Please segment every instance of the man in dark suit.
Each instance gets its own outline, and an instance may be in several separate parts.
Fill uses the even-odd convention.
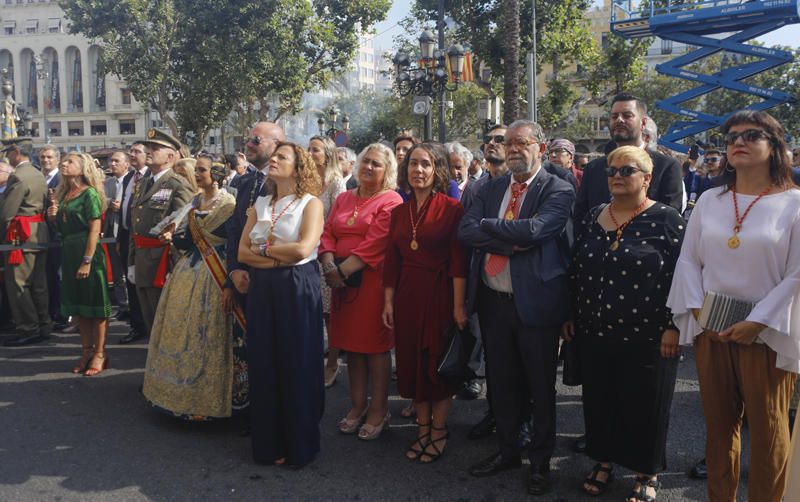
[[[265,194],[266,185],[267,164],[278,142],[285,141],[285,135],[283,129],[275,123],[267,122],[259,122],[253,127],[246,143],[246,152],[247,160],[256,168],[256,172],[244,174],[238,186],[235,209],[233,214],[226,224],[228,237],[226,248],[228,272],[228,279],[222,301],[229,302],[233,300],[236,291],[240,294],[246,294],[249,287],[249,273],[246,266],[238,263],[238,247],[242,232],[247,219],[246,213],[248,208],[252,207],[257,197]]]
[[[613,97],[610,118],[610,125],[613,139],[617,147],[631,145],[647,149],[642,132],[647,120],[647,112],[646,105],[634,96],[623,93]],[[652,199],[673,207],[682,213],[685,199],[681,167],[676,159],[648,149],[654,164],[652,178],[647,195]],[[610,201],[611,197],[605,170],[608,165],[606,157],[598,157],[586,166],[576,201],[574,219],[578,224],[587,212],[596,206]]]
[[[175,211],[188,204],[194,195],[193,191],[185,179],[174,172],[173,167],[178,158],[181,144],[176,138],[162,131],[150,129],[147,134],[147,139],[143,141],[150,149],[147,159],[150,174],[140,182],[131,207],[131,233],[129,243],[128,265],[133,271],[133,277],[148,336],[152,328],[156,311],[166,276],[166,267],[169,262],[169,246],[150,233],[153,227]]]
[[[567,315],[567,257],[565,229],[575,198],[573,186],[542,169],[541,157],[546,147],[540,125],[527,121],[517,121],[507,128],[504,143],[509,174],[492,180],[479,189],[459,228],[459,238],[463,244],[473,249],[467,307],[472,311],[477,309],[485,345],[491,405],[495,415],[500,446],[499,452],[472,466],[469,472],[475,476],[487,476],[522,465],[517,443],[521,426],[530,412],[533,417],[533,432],[528,451],[530,466],[528,493],[538,495],[550,492],[549,463],[555,447],[555,385],[559,329]]]
[[[53,330],[58,331],[66,329],[69,325],[69,319],[63,316],[60,311],[61,253],[61,246],[54,246],[47,249],[46,273],[48,285],[48,304],[49,313],[53,322]],[[60,174],[59,170],[60,154],[58,148],[49,144],[42,147],[38,153],[40,169],[46,180],[48,191],[54,191],[60,182]],[[54,225],[48,224],[51,235],[51,242],[57,242],[59,239]],[[49,197],[47,205],[49,208],[50,202]]]
[[[113,153],[108,162],[108,166],[110,173],[106,178],[104,184],[104,189],[108,204],[104,222],[103,237],[118,239],[121,227],[121,209],[126,185],[132,180],[133,174],[129,169],[129,158],[126,152],[118,151]],[[108,245],[108,253],[112,273],[113,293],[119,308],[116,319],[127,319],[129,315],[128,298],[125,279],[123,271],[126,267],[126,262],[121,261],[120,253],[116,245]]]
[[[48,199],[47,185],[43,176],[31,163],[32,145],[30,138],[12,138],[3,142],[2,152],[6,152],[9,164],[16,170],[9,176],[0,206],[0,237],[3,243],[30,246],[49,244],[49,232],[45,219],[45,206]],[[5,346],[23,346],[47,340],[51,331],[51,320],[48,310],[48,285],[46,275],[46,252],[40,249],[27,249],[5,252],[6,264],[4,275],[6,289],[18,336],[14,339],[5,342]]]
[[[147,147],[143,142],[134,142],[128,152],[128,160],[131,173],[123,179],[123,195],[120,205],[120,224],[117,230],[117,242],[115,248],[123,265],[128,264],[129,247],[130,243],[131,213],[132,202],[148,171],[146,163]],[[128,315],[127,320],[132,330],[120,339],[120,344],[127,344],[139,340],[148,334],[139,302],[135,284],[129,280],[127,267],[123,266],[122,271],[125,281],[128,303]],[[124,313],[118,313],[116,319],[122,321],[126,320]]]

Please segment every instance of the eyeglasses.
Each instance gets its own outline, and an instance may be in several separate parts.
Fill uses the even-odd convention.
[[[745,142],[749,143],[758,141],[762,139],[770,139],[770,135],[763,130],[755,129],[749,129],[744,131],[736,133],[728,133],[722,138],[727,145],[733,145],[740,137]]]
[[[568,152],[567,151],[567,150],[559,148],[555,148],[557,149],[553,149],[549,150],[549,154],[552,155],[561,155]]]
[[[716,163],[720,161],[720,157],[705,157],[704,159],[704,163]]]
[[[259,136],[254,136],[247,138],[246,143],[252,143],[252,144],[257,146],[261,144],[261,143],[270,139],[271,138],[263,138]]]
[[[503,135],[485,135],[483,139],[484,144],[488,144],[493,141],[497,144],[503,144],[505,140],[505,136]]]
[[[608,177],[614,177],[618,172],[621,177],[629,177],[636,172],[642,171],[640,168],[632,166],[623,166],[619,168],[612,167],[608,166],[605,170]]]
[[[506,147],[514,147],[525,148],[530,145],[539,143],[536,140],[523,138],[517,138],[511,139],[506,141]]]

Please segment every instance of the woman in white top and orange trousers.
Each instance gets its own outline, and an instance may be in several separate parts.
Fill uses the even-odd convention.
[[[667,304],[671,309],[683,344],[694,344],[707,432],[706,450],[709,500],[713,502],[735,501],[740,472],[740,431],[745,408],[748,420],[751,452],[749,466],[748,501],[781,501],[787,478],[789,442],[788,408],[800,362],[800,192],[791,179],[791,167],[782,126],[765,112],[746,110],[732,115],[721,128],[727,147],[728,167],[723,175],[723,185],[703,193],[696,205],[686,231]],[[707,292],[719,293],[757,304],[746,319],[718,332],[704,330],[697,320]]]

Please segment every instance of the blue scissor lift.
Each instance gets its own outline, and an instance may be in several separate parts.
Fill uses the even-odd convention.
[[[682,2],[667,0],[665,6],[656,7],[654,0],[643,2],[639,0],[614,0],[612,7],[611,28],[613,32],[626,38],[638,38],[654,36],[691,45],[698,48],[655,67],[659,73],[696,82],[699,86],[658,102],[657,107],[687,118],[671,124],[666,133],[660,138],[659,143],[673,150],[687,152],[690,146],[679,141],[717,127],[738,110],[693,110],[682,106],[688,101],[720,89],[726,89],[760,97],[764,99],[745,108],[763,110],[795,100],[792,96],[782,90],[761,88],[741,81],[747,78],[791,61],[794,57],[789,52],[750,45],[745,42],[787,25],[800,22],[800,0],[769,0],[763,1],[741,0],[693,1]],[[683,68],[720,51],[757,58],[747,60],[734,58],[735,64],[710,75],[700,74]]]

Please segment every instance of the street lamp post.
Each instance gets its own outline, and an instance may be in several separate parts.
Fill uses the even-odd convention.
[[[421,35],[419,39],[421,57],[419,63],[412,63],[411,56],[401,51],[395,54],[393,60],[395,67],[395,88],[401,96],[412,95],[428,99],[415,100],[414,107],[414,115],[425,115],[424,140],[432,139],[432,125],[431,102],[435,95],[440,101],[440,111],[444,111],[444,91],[455,91],[461,81],[464,65],[464,48],[458,44],[451,46],[446,52],[442,49],[436,49],[436,40],[432,32],[425,30]],[[443,144],[446,140],[446,132],[443,117],[440,117],[439,132],[439,139]],[[453,78],[453,86],[448,85],[450,81],[447,69],[448,62]]]
[[[46,91],[46,83],[50,73],[47,71],[48,61],[43,53],[38,56],[34,55],[34,62],[36,67],[37,77],[38,79],[43,81],[43,92]],[[43,100],[43,118],[44,138],[45,144],[49,144],[49,126],[47,116],[48,101],[45,97]]]
[[[350,126],[350,119],[345,113],[340,120],[341,129],[337,129],[337,121],[340,110],[333,103],[327,111],[330,127],[326,130],[326,121],[324,117],[320,116],[317,121],[320,136],[326,136],[330,138],[335,142],[337,146],[346,146],[348,141],[348,134]]]

